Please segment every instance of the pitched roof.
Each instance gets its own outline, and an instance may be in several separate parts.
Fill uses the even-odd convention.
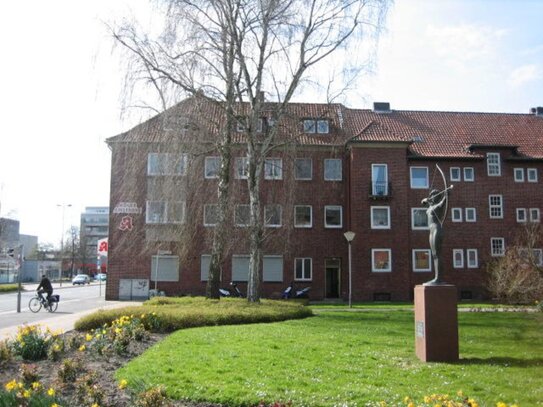
[[[279,125],[278,139],[282,140],[288,139],[302,145],[339,146],[349,142],[357,143],[372,142],[396,142],[409,143],[410,156],[450,158],[474,158],[481,157],[481,152],[475,147],[482,146],[489,148],[511,148],[518,157],[543,159],[543,117],[532,114],[488,113],[426,111],[401,111],[393,110],[387,113],[379,113],[366,109],[350,109],[340,104],[291,103]],[[213,103],[202,98],[194,97],[185,100],[171,108],[126,132],[106,140],[110,144],[120,142],[165,142],[174,135],[167,129],[197,124],[201,130],[198,141],[213,141],[224,120],[225,114],[220,103]],[[301,121],[308,118],[328,120],[330,132],[326,134],[304,134]],[[278,105],[273,103],[264,103],[261,116],[272,118]],[[242,116],[248,110],[248,104],[238,104],[236,113]],[[243,134],[236,133],[233,139],[239,142],[243,142]]]

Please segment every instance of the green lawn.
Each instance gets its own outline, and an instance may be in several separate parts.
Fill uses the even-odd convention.
[[[18,291],[18,285],[16,284],[0,284],[0,293],[4,293]],[[24,287],[22,287],[23,292],[24,291]]]
[[[509,313],[459,313],[459,322],[461,362],[456,364],[422,363],[414,355],[413,313],[409,312],[381,312],[326,312],[312,318],[267,324],[197,328],[178,331],[118,371],[116,377],[127,379],[129,383],[144,382],[150,385],[164,384],[172,398],[221,403],[231,406],[254,405],[261,401],[292,401],[294,406],[356,406],[373,405],[385,399],[390,405],[401,404],[406,395],[418,399],[434,393],[456,395],[458,389],[484,406],[495,406],[498,401],[526,406],[543,405],[543,314]]]

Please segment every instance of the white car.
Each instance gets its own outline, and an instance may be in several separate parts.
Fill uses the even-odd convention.
[[[79,285],[90,284],[90,278],[88,275],[84,274],[80,274],[73,278],[72,283],[74,285],[78,284]]]

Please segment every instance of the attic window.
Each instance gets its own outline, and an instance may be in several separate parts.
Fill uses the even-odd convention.
[[[423,137],[420,135],[416,135],[412,137],[412,141],[415,142],[421,142],[423,141]]]
[[[325,119],[303,119],[303,129],[304,133],[313,134],[317,133],[318,134],[329,134],[329,121]]]

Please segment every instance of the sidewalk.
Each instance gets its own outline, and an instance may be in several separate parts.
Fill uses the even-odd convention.
[[[84,316],[95,312],[99,310],[104,310],[124,307],[127,306],[141,305],[141,302],[115,301],[110,301],[107,305],[93,309],[66,315],[61,315],[48,319],[43,322],[37,322],[37,324],[48,327],[52,330],[61,330],[65,332],[73,330],[75,322]],[[14,338],[17,333],[18,325],[2,328],[0,328],[0,341],[9,337]]]

